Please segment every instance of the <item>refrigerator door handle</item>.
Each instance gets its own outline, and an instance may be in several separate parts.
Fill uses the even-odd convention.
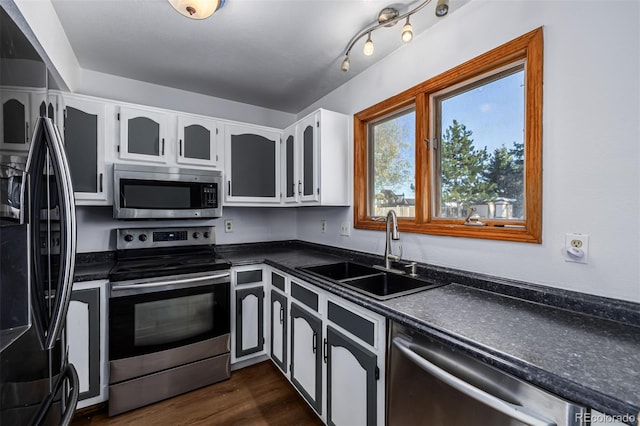
[[[56,396],[60,391],[67,380],[69,380],[69,392],[66,396],[65,400],[66,406],[60,422],[60,426],[69,426],[74,416],[80,392],[79,379],[75,367],[71,364],[67,364],[63,371],[62,370],[52,390],[45,401],[44,400],[33,421],[32,424],[37,425],[43,424],[51,406]]]
[[[32,292],[33,303],[38,307],[34,309],[34,321],[43,349],[52,349],[63,331],[72,289],[76,250],[76,224],[74,195],[69,167],[59,133],[48,117],[40,117],[36,125],[27,167],[31,179],[30,184],[33,188],[31,195],[33,202],[30,206],[30,221],[32,228],[32,244],[33,260],[36,264],[35,272],[33,279],[36,290]],[[40,240],[40,205],[35,201],[40,195],[39,190],[42,190],[42,170],[47,168],[49,160],[55,174],[55,179],[58,196],[60,222],[60,267],[56,277],[51,277],[57,284],[54,294],[46,294],[44,274],[37,265],[42,259]],[[47,307],[43,306],[45,300],[39,300],[53,295],[53,306]]]
[[[59,338],[66,323],[66,317],[71,296],[75,266],[76,246],[76,227],[75,202],[70,170],[58,130],[52,123],[50,119],[45,118],[42,123],[49,129],[48,133],[52,138],[50,146],[54,168],[60,171],[59,179],[60,185],[59,189],[61,198],[60,203],[60,218],[64,223],[64,235],[61,235],[61,275],[59,292],[57,296],[52,318],[46,337],[45,348],[50,349],[54,347],[55,343]]]

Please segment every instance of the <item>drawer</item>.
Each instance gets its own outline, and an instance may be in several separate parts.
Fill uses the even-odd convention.
[[[271,272],[271,282],[273,286],[286,293],[285,286],[285,277],[275,272]]]
[[[319,298],[318,293],[315,292],[293,281],[291,283],[291,296],[295,299],[309,308],[314,311],[318,313],[319,302]]]

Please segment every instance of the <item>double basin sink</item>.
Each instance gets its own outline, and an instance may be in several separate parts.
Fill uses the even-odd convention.
[[[421,278],[400,274],[352,262],[351,261],[340,262],[299,268],[303,271],[328,280],[378,300],[385,300],[441,286],[444,284]]]

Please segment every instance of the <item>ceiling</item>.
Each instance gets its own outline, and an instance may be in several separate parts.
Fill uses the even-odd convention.
[[[392,28],[382,28],[374,32],[375,54],[369,58],[362,54],[363,39],[356,44],[351,55],[351,70],[346,74],[340,70],[345,48],[355,34],[376,21],[378,13],[382,8],[392,5],[402,14],[422,1],[398,0],[391,4],[388,0],[230,0],[210,18],[200,21],[188,19],[176,12],[166,0],[51,0],[81,67],[86,69],[292,113],[297,113],[393,51],[403,47],[400,37],[401,22]],[[410,19],[416,36],[437,22],[434,12],[436,0]],[[469,0],[451,0],[450,14]]]

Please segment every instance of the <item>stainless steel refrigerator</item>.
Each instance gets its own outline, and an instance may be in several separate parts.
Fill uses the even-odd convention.
[[[30,41],[14,18],[21,16],[13,4],[4,1],[0,6],[0,102],[0,121],[0,425],[67,425],[72,421],[79,393],[78,377],[73,365],[68,362],[65,330],[66,316],[71,294],[75,261],[76,239],[75,204],[69,169],[60,135],[47,113],[47,92],[49,71]]]

